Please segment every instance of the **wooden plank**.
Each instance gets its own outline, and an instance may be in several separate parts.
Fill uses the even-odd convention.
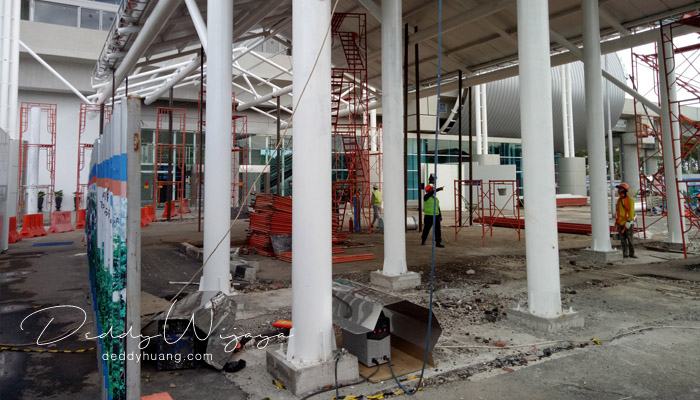
[[[171,304],[166,300],[146,292],[141,291],[141,317],[149,316],[155,314],[159,313],[168,309]]]
[[[392,347],[391,350],[391,361],[393,370],[398,377],[420,371],[422,367],[422,359],[418,359],[413,357],[399,349]],[[370,383],[375,383],[392,379],[391,371],[387,363],[381,364],[378,371],[376,366],[368,367],[361,363],[358,363],[360,376],[366,379],[376,371],[378,372],[369,379]]]

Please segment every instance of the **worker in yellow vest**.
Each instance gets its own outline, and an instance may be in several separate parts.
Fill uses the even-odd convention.
[[[435,195],[437,191],[443,190],[443,186],[436,189],[430,184],[425,187],[424,203],[423,207],[424,213],[424,225],[421,240],[422,238],[421,244],[424,245],[431,228],[433,227],[433,221],[435,218],[435,239],[436,247],[441,248],[445,247],[441,242],[441,234],[440,223],[442,219],[439,202]]]
[[[618,196],[616,216],[615,222],[617,231],[620,237],[624,257],[638,258],[634,253],[633,241],[635,209],[634,199],[629,196],[629,185],[623,182],[615,187],[618,189]]]
[[[373,184],[373,190],[371,196],[371,202],[373,213],[373,219],[371,223],[371,226],[373,229],[375,221],[378,221],[382,202],[382,196],[378,184]]]

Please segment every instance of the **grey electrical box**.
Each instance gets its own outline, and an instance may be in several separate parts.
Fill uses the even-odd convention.
[[[390,337],[390,320],[382,313],[378,319],[377,324],[373,331],[364,333],[353,333],[345,329],[342,330],[342,339],[343,347],[347,349],[350,353],[356,356],[360,362],[367,366],[372,366],[385,363],[390,356],[391,346]]]

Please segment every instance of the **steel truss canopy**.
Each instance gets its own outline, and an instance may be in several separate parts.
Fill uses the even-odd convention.
[[[92,80],[96,93],[89,98],[96,103],[102,103],[113,97],[123,97],[125,93],[124,80],[129,77],[129,94],[139,94],[149,104],[166,93],[170,87],[200,85],[200,48],[206,49],[207,0],[124,0],[94,70]],[[291,62],[284,66],[282,61],[288,52],[292,53],[292,0],[234,0],[233,83],[239,110],[251,109],[273,118],[276,98],[281,96],[282,110],[291,113]],[[451,73],[461,70],[466,72],[463,84],[467,87],[517,75],[518,39],[516,0],[443,0],[442,74],[445,78],[443,91],[457,89],[457,77]],[[659,33],[654,31],[661,21],[675,20],[697,14],[700,9],[700,2],[685,0],[599,0],[602,54],[655,42]],[[438,48],[437,2],[430,0],[403,0],[403,23],[408,25],[410,49],[419,44],[421,97],[434,95]],[[582,38],[581,0],[553,0],[549,3],[552,67],[578,60]],[[367,13],[367,60],[371,108],[378,108],[381,92],[381,4],[374,0],[344,0],[338,2],[336,13]],[[264,53],[253,50],[266,40],[276,40],[280,45],[278,53]],[[345,62],[339,41],[333,41],[332,61],[338,67]],[[272,76],[262,77],[255,74],[255,66],[264,65],[277,71]],[[411,71],[408,84],[409,89],[417,87]],[[700,28],[688,25],[686,33],[698,32]],[[113,81],[118,87],[113,94]],[[346,108],[344,114],[355,112]],[[415,67],[410,60],[409,69]]]

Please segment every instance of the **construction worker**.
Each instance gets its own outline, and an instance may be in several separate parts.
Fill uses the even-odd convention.
[[[436,192],[444,189],[440,187],[435,190],[434,185],[428,184],[425,189],[424,202],[423,211],[424,209],[424,226],[421,238],[422,239],[421,244],[424,245],[430,230],[433,225],[433,221],[435,218],[435,237],[436,247],[443,248],[444,246],[441,242],[441,234],[440,223],[442,219],[442,215],[440,211],[439,201],[436,197]]]
[[[374,223],[379,220],[379,215],[382,202],[382,196],[379,190],[379,185],[374,183],[373,190],[371,196],[371,202],[373,213],[373,219],[371,223],[371,227],[374,228]]]
[[[617,231],[620,237],[622,249],[623,249],[623,257],[637,258],[634,252],[633,242],[634,224],[634,201],[629,195],[629,185],[623,182],[615,187],[618,189],[618,196],[616,217],[615,222]]]

